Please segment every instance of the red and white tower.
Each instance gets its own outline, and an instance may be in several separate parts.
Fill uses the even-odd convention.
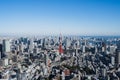
[[[62,43],[62,35],[60,33],[59,42],[59,54],[63,55],[61,54],[63,54]]]

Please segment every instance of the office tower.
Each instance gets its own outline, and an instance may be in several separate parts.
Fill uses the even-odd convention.
[[[0,46],[0,52],[2,53],[3,48],[1,47],[3,47],[1,43]]]
[[[45,41],[45,38],[43,38],[43,40],[42,47],[45,48],[45,43],[46,45]]]
[[[85,46],[83,44],[82,50],[84,54],[85,52]]]
[[[40,39],[40,44],[42,47],[43,41],[43,39]]]
[[[80,41],[78,39],[77,41],[76,44],[77,42],[77,47],[80,47]]]
[[[115,65],[115,57],[113,56],[111,56],[111,64],[114,65]]]
[[[101,68],[102,72],[102,76],[105,77],[107,72],[105,68],[103,67]]]
[[[105,48],[103,46],[102,48],[102,52],[105,52]]]
[[[33,52],[34,44],[33,40],[31,38],[30,42],[29,47],[30,52]]]
[[[119,40],[117,44],[116,55],[116,62],[118,66],[120,63],[120,42]]]
[[[8,58],[5,58],[4,60],[4,64],[6,67],[9,63],[7,62],[9,62]]]
[[[61,75],[62,76],[62,80],[65,80],[65,73],[63,71]]]
[[[1,43],[0,45],[0,60],[2,58],[3,54],[3,47]]]
[[[44,54],[45,54],[45,62],[46,66],[50,66],[51,60],[50,61],[49,56],[46,50]]]
[[[76,43],[76,55],[78,55],[78,48]]]
[[[10,48],[11,44],[10,46],[10,40],[3,40],[3,51],[6,52],[10,52],[11,50]]]
[[[66,39],[66,49],[70,47],[71,44],[69,39]]]
[[[112,55],[115,51],[115,46],[112,46],[111,44],[110,48],[110,52]]]
[[[106,45],[103,41],[102,43],[102,52],[105,52],[106,50]]]
[[[118,66],[120,63],[120,49],[117,49],[116,52],[116,62]]]
[[[99,47],[95,46],[95,53],[98,53],[98,48]]]
[[[2,53],[0,51],[0,60],[2,57]]]
[[[84,44],[86,47],[87,43],[87,40],[85,39]]]
[[[24,52],[24,48],[25,46],[23,42],[21,42],[20,47],[20,51],[23,52]]]
[[[118,64],[120,64],[120,51],[117,55],[118,59]]]

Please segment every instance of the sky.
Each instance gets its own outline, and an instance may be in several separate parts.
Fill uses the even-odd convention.
[[[64,34],[83,35],[120,35],[120,0],[0,0],[0,34],[50,34]]]

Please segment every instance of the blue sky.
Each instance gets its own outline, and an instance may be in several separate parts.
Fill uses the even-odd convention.
[[[65,34],[69,34],[88,35],[120,35],[120,0],[0,0],[0,33],[5,34],[13,34],[11,33],[20,34],[58,34],[60,33]]]

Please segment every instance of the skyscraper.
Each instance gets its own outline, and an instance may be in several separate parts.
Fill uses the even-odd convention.
[[[33,52],[34,44],[33,40],[31,38],[30,41],[29,48],[30,52]]]
[[[120,49],[117,49],[116,52],[116,62],[118,66],[120,63]]]
[[[3,40],[3,51],[6,52],[10,52],[10,40]]]
[[[116,55],[116,62],[118,66],[120,63],[120,42],[119,40],[117,44]]]
[[[2,56],[3,52],[3,48],[1,47],[3,47],[1,43],[0,45],[0,59],[1,59],[3,55]]]
[[[110,53],[113,54],[114,53],[116,48],[114,47],[116,46],[111,45],[110,48]]]

